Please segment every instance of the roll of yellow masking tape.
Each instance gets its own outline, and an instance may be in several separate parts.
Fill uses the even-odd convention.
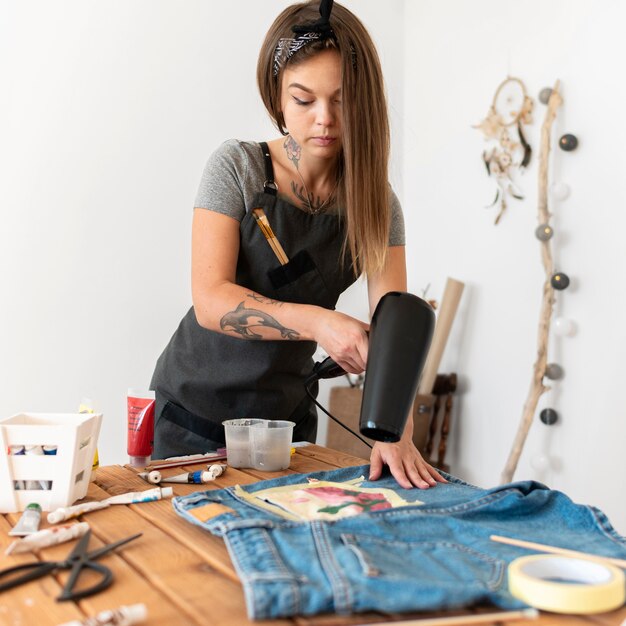
[[[612,565],[564,556],[546,555],[533,555],[519,558],[511,562],[508,568],[509,590],[515,597],[538,609],[569,614],[590,614],[613,610],[623,605],[626,600],[626,583],[623,571]]]

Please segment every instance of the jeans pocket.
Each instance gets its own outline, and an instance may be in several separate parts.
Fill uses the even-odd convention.
[[[447,587],[451,589],[460,586],[479,586],[493,591],[502,584],[506,566],[505,562],[458,543],[443,541],[430,542],[389,540],[361,535],[343,534],[341,538],[343,543],[356,559],[362,575],[371,579],[381,579],[402,581],[409,580],[414,584],[425,589],[429,587],[441,589]]]
[[[278,581],[295,581],[302,582],[306,581],[306,576],[296,570],[284,559],[273,540],[273,534],[271,528],[267,528],[260,524],[240,524],[232,523],[225,534],[225,538],[231,550],[231,554],[235,556],[242,571],[243,576],[250,580],[273,582]]]

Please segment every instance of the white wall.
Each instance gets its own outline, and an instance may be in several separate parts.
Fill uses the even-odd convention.
[[[257,53],[267,28],[289,0],[242,0],[224,3],[198,0],[120,0],[104,3],[95,0],[21,1],[0,0],[0,339],[0,416],[23,411],[76,411],[82,396],[90,397],[106,415],[99,446],[102,464],[125,461],[126,389],[148,386],[156,359],[191,303],[189,274],[191,217],[194,197],[206,158],[221,141],[233,137],[258,140],[276,137],[258,96],[255,75]],[[380,46],[395,106],[392,123],[401,124],[402,90],[402,47],[384,45],[395,38],[405,9],[402,0],[387,3],[384,21],[375,0],[354,0],[345,4],[355,6]],[[345,307],[366,318],[362,285],[357,285],[342,299]],[[399,156],[393,174],[399,176]]]
[[[577,321],[577,336],[552,340],[549,360],[562,364],[567,376],[540,400],[539,410],[549,405],[558,411],[561,421],[550,428],[535,419],[515,478],[535,478],[567,493],[574,499],[602,507],[621,531],[626,531],[626,411],[621,393],[626,349],[623,233],[626,227],[624,173],[626,132],[621,122],[626,92],[619,70],[626,48],[622,34],[626,5],[616,0],[564,0],[516,2],[512,0],[422,0],[406,2],[405,73],[404,201],[410,240],[408,248],[410,288],[416,292],[432,281],[431,295],[441,297],[447,275],[466,282],[466,291],[440,371],[457,371],[462,382],[452,433],[450,462],[454,473],[484,486],[498,482],[520,419],[531,380],[544,275],[535,237],[539,133],[546,107],[536,100],[540,90],[560,79],[564,101],[553,128],[555,139],[570,131],[580,138],[578,151],[567,153],[554,148],[550,165],[552,180],[567,182],[572,190],[569,199],[552,204],[555,266],[569,275],[573,285],[557,295],[556,314]],[[484,119],[497,85],[509,74],[521,77],[536,102],[535,121],[528,134],[535,151],[534,162],[521,181],[527,200],[512,203],[498,226],[494,226],[495,209],[485,210],[495,193],[480,157],[484,146],[481,132],[470,127]],[[538,455],[547,455],[551,466],[540,472],[532,466]]]
[[[255,89],[255,59],[266,28],[284,3],[140,0],[108,2],[27,0],[23,2],[3,2],[0,21],[1,107],[0,175],[1,179],[0,266],[1,271],[0,343],[2,347],[0,415],[26,410],[75,411],[82,396],[92,397],[106,416],[99,447],[103,464],[125,460],[126,388],[147,387],[157,357],[190,304],[189,247],[193,199],[206,158],[221,141],[231,137],[254,138],[274,136]]]
[[[156,359],[190,302],[189,253],[191,207],[205,158],[220,141],[230,137],[261,139],[275,137],[256,92],[254,75],[257,52],[267,25],[289,1],[116,0],[106,3],[86,0],[0,2],[0,415],[26,410],[73,411],[83,395],[92,397],[106,416],[99,447],[103,464],[125,461],[126,387],[147,385]],[[549,401],[562,415],[562,423],[550,429],[535,423],[517,476],[538,478],[608,512],[619,528],[626,529],[624,494],[623,410],[618,393],[626,333],[618,316],[626,301],[617,250],[624,223],[624,192],[620,184],[624,134],[620,114],[625,91],[619,72],[625,44],[617,42],[623,5],[616,0],[554,0],[550,3],[485,0],[387,0],[353,0],[344,2],[362,17],[378,44],[387,79],[393,136],[392,181],[404,203],[407,224],[410,289],[418,294],[430,282],[429,297],[439,297],[448,274],[467,282],[467,289],[441,369],[460,373],[464,388],[458,399],[449,457],[454,473],[486,486],[498,481],[530,381],[542,277],[535,230],[536,161],[523,182],[529,199],[512,206],[499,227],[492,226],[493,213],[482,209],[492,191],[481,163],[482,137],[469,127],[483,118],[497,83],[509,72],[522,76],[532,94],[560,77],[566,102],[557,120],[557,133],[574,132],[582,139],[577,153],[555,153],[554,171],[573,186],[571,199],[555,208],[555,256],[575,284],[559,298],[559,312],[578,321],[579,335],[554,345],[554,356],[568,372]],[[340,300],[344,310],[366,317],[363,284],[359,284]],[[539,450],[549,454],[555,466],[547,472],[534,472],[528,461]],[[536,148],[542,108],[530,136]]]

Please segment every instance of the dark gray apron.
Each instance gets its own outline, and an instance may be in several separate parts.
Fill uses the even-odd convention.
[[[154,458],[203,452],[224,444],[223,420],[247,417],[291,420],[295,422],[294,441],[315,440],[317,421],[315,407],[306,394],[303,381],[313,368],[312,357],[317,347],[315,342],[294,340],[248,340],[205,329],[198,324],[192,307],[183,319],[157,363],[150,387],[156,392]],[[333,310],[341,293],[355,281],[355,275],[347,262],[342,268],[341,253],[345,230],[340,216],[325,214],[311,215],[277,196],[270,155],[266,144],[261,143],[261,153],[265,159],[266,177],[264,188],[255,198],[255,207],[262,207],[276,236],[290,260],[288,264],[281,265],[257,224],[251,211],[247,212],[240,225],[240,249],[236,272],[236,283],[267,297],[285,302],[316,305]],[[255,300],[245,297],[246,308],[254,308]]]

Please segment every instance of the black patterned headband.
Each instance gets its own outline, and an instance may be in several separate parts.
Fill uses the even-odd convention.
[[[333,0],[321,0],[319,11],[321,17],[313,23],[309,24],[296,25],[291,28],[296,37],[290,38],[281,38],[276,47],[274,55],[273,74],[277,76],[281,66],[285,64],[292,56],[302,48],[311,42],[334,38],[334,33],[330,25],[330,16],[333,5]]]

